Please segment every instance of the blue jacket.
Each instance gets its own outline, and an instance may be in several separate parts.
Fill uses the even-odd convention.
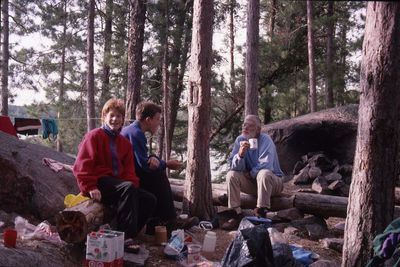
[[[281,177],[284,175],[280,167],[275,145],[272,140],[267,134],[261,133],[258,139],[258,149],[248,149],[245,154],[244,158],[240,158],[238,154],[240,146],[240,142],[248,139],[241,135],[236,138],[233,148],[232,152],[229,158],[230,166],[230,170],[241,171],[245,171],[250,172],[251,177],[255,178],[260,170],[265,169],[271,170],[274,174]]]
[[[149,173],[153,171],[166,170],[166,162],[158,158],[160,162],[159,168],[157,170],[153,170],[149,169],[148,162],[149,157],[157,157],[153,155],[149,156],[148,154],[147,141],[145,134],[140,127],[139,121],[135,121],[128,126],[127,126],[122,129],[121,134],[128,139],[132,145],[133,150],[135,159],[135,168],[139,177],[141,172]]]

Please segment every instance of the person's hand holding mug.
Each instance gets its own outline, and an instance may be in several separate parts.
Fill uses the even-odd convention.
[[[243,158],[244,157],[246,152],[250,147],[250,145],[248,141],[246,139],[245,141],[241,141],[240,144],[239,152],[238,153],[239,157]]]
[[[173,170],[177,170],[181,168],[182,168],[182,162],[178,160],[168,160],[166,163],[166,164],[168,168]]]

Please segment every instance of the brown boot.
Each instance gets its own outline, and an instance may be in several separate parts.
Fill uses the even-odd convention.
[[[241,213],[239,214],[233,215],[232,218],[225,222],[221,227],[221,229],[229,231],[236,230],[237,230],[238,226],[239,226],[241,221],[243,217],[243,214]]]

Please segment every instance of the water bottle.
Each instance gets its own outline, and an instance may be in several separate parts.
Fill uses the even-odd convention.
[[[204,238],[202,249],[205,252],[214,252],[216,244],[216,233],[212,231],[207,231],[207,232]]]

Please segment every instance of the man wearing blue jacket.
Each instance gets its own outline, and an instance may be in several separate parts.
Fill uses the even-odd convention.
[[[165,223],[172,228],[180,227],[183,228],[188,228],[199,221],[196,217],[189,218],[187,221],[177,221],[171,188],[166,172],[166,168],[176,170],[182,168],[182,162],[175,160],[171,160],[165,161],[159,158],[155,155],[149,155],[147,145],[147,140],[144,132],[149,132],[152,136],[156,133],[161,123],[161,107],[150,101],[145,101],[138,104],[136,108],[136,120],[128,126],[122,129],[121,134],[128,139],[132,145],[135,161],[135,170],[137,175],[140,179],[140,186],[147,191],[155,195],[157,199],[157,204],[153,216],[159,219],[161,223]]]
[[[230,170],[227,175],[228,199],[228,206],[232,211],[232,218],[222,225],[222,229],[228,230],[232,230],[238,227],[242,217],[240,205],[240,191],[252,195],[257,196],[257,207],[253,210],[256,216],[265,218],[267,211],[270,207],[271,196],[279,194],[283,189],[283,183],[282,179],[283,173],[280,167],[275,145],[270,137],[266,134],[261,132],[261,122],[257,115],[247,115],[242,126],[242,134],[236,138],[230,158]]]

